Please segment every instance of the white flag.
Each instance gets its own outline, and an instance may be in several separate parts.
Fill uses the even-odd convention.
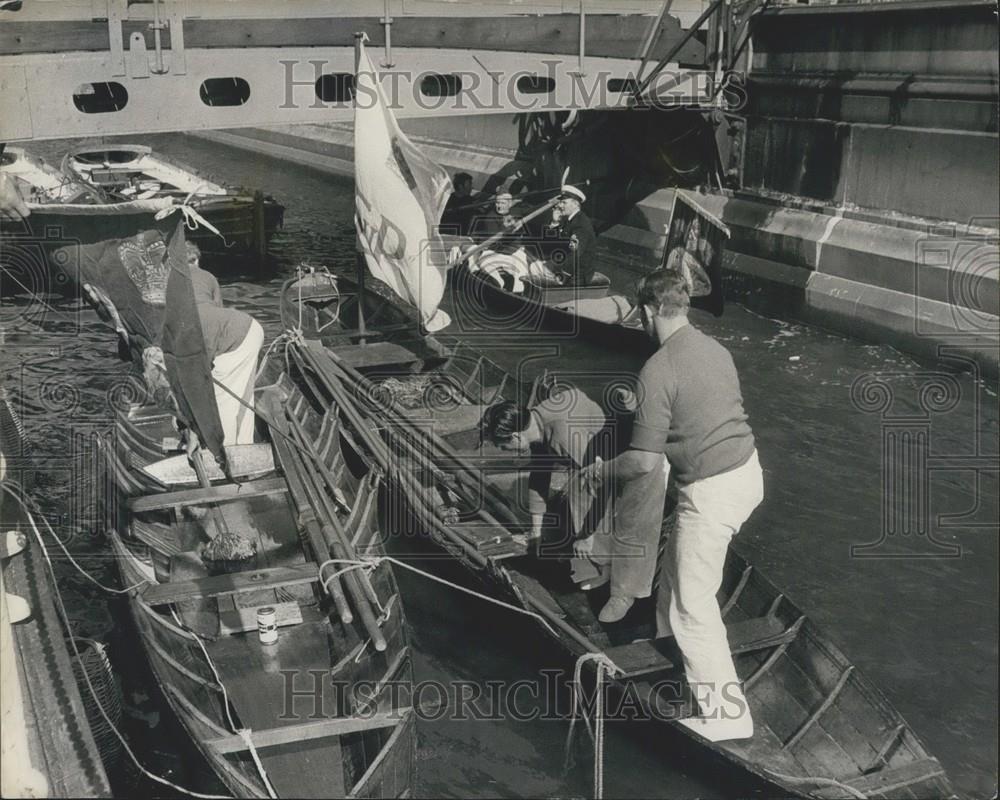
[[[447,314],[438,308],[443,296],[448,265],[444,250],[437,238],[436,229],[451,191],[451,181],[446,171],[422,153],[401,131],[386,101],[377,74],[362,44],[355,83],[355,128],[354,133],[356,200],[356,222],[369,269],[373,275],[388,284],[394,292],[417,308],[427,331],[440,330],[452,322]]]

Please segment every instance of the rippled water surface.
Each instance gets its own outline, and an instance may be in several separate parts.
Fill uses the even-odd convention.
[[[888,347],[860,343],[804,326],[761,317],[733,304],[721,319],[692,318],[733,352],[765,473],[767,499],[737,538],[742,552],[825,630],[887,695],[945,766],[958,790],[980,797],[996,792],[997,473],[956,467],[929,472],[924,517],[900,524],[883,492],[884,441],[907,426],[928,436],[930,456],[997,457],[998,427],[996,385],[917,363]],[[111,407],[131,392],[109,330],[76,301],[7,299],[0,320],[7,332],[4,366],[9,385],[21,398],[31,448],[14,465],[83,564],[108,583],[115,579],[104,541],[87,523],[95,502],[89,436],[108,427]],[[230,183],[262,187],[286,205],[285,228],[272,240],[273,277],[221,276],[226,301],[256,315],[271,338],[280,330],[277,302],[281,282],[300,260],[353,271],[353,199],[350,182],[177,134],[142,141]],[[591,761],[584,755],[569,771],[562,769],[566,721],[504,719],[422,722],[416,795],[471,796],[587,796],[591,790]],[[519,617],[418,577],[400,573],[419,680],[537,682],[542,670],[568,667]],[[120,609],[61,562],[60,573],[78,634],[110,640],[115,661],[125,678],[129,729],[149,764],[193,785],[209,786],[176,745],[179,734],[147,683]],[[605,755],[607,796],[731,797],[746,791],[702,763],[691,749],[654,726],[617,724],[609,728]],[[638,367],[640,360],[575,344],[532,359],[527,376],[545,367],[576,373],[588,388]],[[477,343],[509,368],[540,352],[540,336],[501,349]],[[47,143],[37,148],[57,163],[66,143]],[[431,567],[450,579],[465,580],[461,572],[435,562]],[[518,706],[529,715],[539,707],[525,691]]]

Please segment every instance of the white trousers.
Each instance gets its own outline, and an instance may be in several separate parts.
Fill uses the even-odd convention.
[[[676,523],[665,548],[657,593],[657,636],[674,635],[682,653],[687,680],[694,690],[703,714],[707,716],[738,713],[742,709],[732,707],[745,701],[739,686],[717,597],[721,583],[726,555],[730,541],[763,498],[762,471],[755,451],[748,462],[737,469],[678,487],[678,501]]]
[[[215,357],[211,377],[224,385],[234,394],[242,399],[243,403],[219,386],[215,386],[215,397],[224,433],[224,445],[252,444],[254,440],[254,380],[259,353],[264,337],[263,328],[254,319],[246,336],[236,349]]]

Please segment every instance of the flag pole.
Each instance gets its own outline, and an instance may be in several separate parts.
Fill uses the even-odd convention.
[[[366,267],[364,251],[356,225],[356,274],[358,321],[357,328],[359,335],[358,344],[366,345],[365,304],[365,273]],[[361,49],[365,35],[363,32],[356,32],[354,36],[355,54],[354,64],[355,68],[355,103],[357,103],[357,84],[360,65]],[[357,124],[357,116],[355,112],[355,127]]]

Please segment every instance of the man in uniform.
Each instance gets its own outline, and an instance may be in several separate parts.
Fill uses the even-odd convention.
[[[531,277],[534,282],[549,285],[587,285],[592,282],[595,270],[596,252],[596,235],[591,221],[581,208],[586,199],[585,193],[575,186],[563,185],[554,215],[559,218],[559,235],[545,261],[536,261],[531,264]]]
[[[712,742],[753,736],[752,719],[736,675],[717,598],[729,542],[763,498],[763,482],[754,439],[743,408],[738,374],[727,349],[688,323],[691,284],[678,272],[660,269],[642,279],[637,303],[646,333],[660,345],[639,374],[639,400],[629,449],[609,463],[588,468],[587,478],[599,483],[612,478],[626,482],[619,505],[632,515],[630,525],[616,519],[610,598],[599,617],[605,624],[623,619],[636,598],[650,595],[662,521],[663,493],[650,490],[660,485],[664,453],[679,489],[676,523],[665,551],[657,597],[657,635],[674,635],[682,653],[688,682],[694,688],[702,716],[681,721]],[[644,491],[627,501],[631,485],[644,485]]]

